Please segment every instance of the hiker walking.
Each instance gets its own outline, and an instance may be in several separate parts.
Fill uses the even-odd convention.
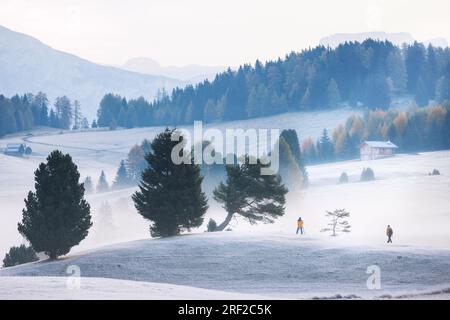
[[[297,221],[297,229],[296,234],[298,234],[300,230],[301,234],[305,233],[304,232],[304,227],[303,229],[304,223],[304,222],[300,216],[299,219]]]
[[[387,243],[392,243],[392,239],[391,239],[393,234],[393,230],[390,225],[388,225],[386,230],[386,234],[388,238]]]

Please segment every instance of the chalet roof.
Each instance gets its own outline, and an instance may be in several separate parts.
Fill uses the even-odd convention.
[[[12,144],[7,144],[7,145],[4,151],[7,153],[18,153],[21,147],[25,146],[24,145],[20,143],[10,143]]]
[[[24,144],[20,143],[9,143],[11,144],[7,144],[7,148],[19,148]]]
[[[364,144],[374,148],[390,148],[395,149],[399,147],[390,141],[365,141]]]

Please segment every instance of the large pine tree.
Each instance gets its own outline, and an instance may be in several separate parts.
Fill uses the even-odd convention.
[[[278,143],[279,151],[279,173],[286,185],[291,189],[299,189],[305,185],[304,176],[297,162],[289,145],[283,136],[280,136]]]
[[[65,96],[61,97],[57,97],[56,100],[55,104],[56,116],[58,120],[59,128],[64,129],[69,129],[71,124],[73,115],[73,111],[71,102],[69,98]]]
[[[155,138],[151,144],[151,151],[145,156],[148,166],[142,174],[142,180],[139,186],[139,190],[133,196],[134,203],[136,208],[141,215],[152,222],[150,229],[151,235],[164,237],[177,235],[184,229],[189,230],[202,224],[204,215],[207,209],[207,199],[201,188],[202,178],[200,174],[200,166],[192,164],[174,164],[171,158],[172,149],[179,143],[170,139],[175,130],[166,129]]]
[[[31,244],[37,252],[44,252],[52,259],[68,253],[72,247],[79,244],[88,234],[88,230],[92,225],[89,205],[84,198],[84,186],[79,182],[80,174],[70,155],[55,150],[48,157],[46,163],[41,163],[35,174],[35,192],[30,191],[25,201],[22,222],[18,224],[18,230]]]
[[[280,216],[284,215],[285,209],[285,196],[289,190],[281,183],[281,177],[278,175],[261,175],[261,168],[265,166],[258,159],[257,164],[251,164],[247,156],[241,165],[226,165],[227,178],[225,183],[222,182],[213,192],[215,200],[222,204],[227,213],[226,219],[217,227],[216,231],[221,231],[225,229],[235,215],[239,215],[244,218],[252,224],[259,222],[267,223],[271,223]]]
[[[300,142],[296,130],[292,129],[288,129],[281,132],[280,137],[284,138],[290,149],[301,172],[303,181],[303,186],[307,186],[308,182],[308,175],[307,171],[305,167],[305,160],[303,157],[300,146]]]

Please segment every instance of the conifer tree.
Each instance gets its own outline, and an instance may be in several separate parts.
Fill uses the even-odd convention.
[[[97,188],[97,192],[100,193],[109,191],[109,185],[107,181],[105,172],[102,170],[98,181]]]
[[[60,125],[59,122],[58,118],[54,110],[52,109],[51,108],[49,115],[49,126],[55,128],[59,128]]]
[[[374,171],[370,168],[363,168],[360,178],[360,181],[370,181],[375,180],[375,176]]]
[[[94,193],[94,189],[92,179],[90,176],[87,176],[84,181],[84,185],[85,191],[86,194],[90,194]]]
[[[303,186],[307,186],[308,182],[308,174],[305,167],[305,159],[304,159],[301,151],[300,144],[296,130],[291,129],[287,129],[282,131],[280,136],[284,138],[284,139],[289,146],[290,149],[301,172],[303,183],[302,181]]]
[[[128,175],[124,160],[122,160],[119,167],[113,184],[113,188],[116,189],[125,188],[131,185],[130,179]]]
[[[304,179],[302,171],[301,171],[290,147],[283,136],[281,136],[278,142],[279,152],[279,173],[286,185],[291,189],[297,189],[301,188],[304,184]]]
[[[83,130],[89,129],[89,123],[86,117],[83,117],[82,121],[81,119],[81,129],[85,129]]]
[[[82,127],[82,123],[83,117],[81,112],[81,108],[80,104],[78,100],[74,100],[73,105],[73,130],[77,130],[81,128]]]
[[[184,230],[189,230],[202,224],[207,207],[207,198],[201,189],[202,179],[199,166],[192,164],[175,164],[171,159],[172,150],[179,142],[170,140],[175,130],[166,129],[151,142],[151,151],[145,156],[148,166],[143,172],[139,190],[132,196],[138,213],[151,222],[150,231],[152,236],[159,236],[164,237],[177,235]]]
[[[25,201],[22,220],[18,225],[18,230],[30,243],[37,252],[45,252],[51,259],[55,259],[59,256],[67,254],[73,246],[78,245],[88,234],[88,230],[92,225],[89,205],[84,198],[84,186],[78,182],[80,177],[77,167],[70,156],[55,149],[47,158],[47,163],[41,163],[35,173],[35,192],[30,191]]]
[[[250,164],[249,157],[246,157],[242,164],[230,165],[226,165],[227,178],[225,183],[221,182],[217,188],[213,192],[215,201],[220,202],[227,213],[226,219],[217,227],[217,231],[223,231],[228,225],[235,215],[239,215],[247,220],[252,224],[259,222],[268,223],[273,223],[275,219],[285,214],[285,196],[289,190],[282,184],[280,175],[261,175],[261,168],[265,166],[258,159],[257,164]]]
[[[3,268],[14,266],[39,260],[36,253],[32,247],[23,244],[18,247],[11,247],[3,260]]]
[[[115,230],[115,226],[112,207],[110,205],[108,201],[103,201],[99,209],[99,219],[98,219],[100,226],[101,230],[106,231],[104,232],[110,233]]]
[[[329,83],[328,87],[327,88],[327,92],[328,106],[331,107],[337,107],[338,105],[341,101],[342,100],[341,97],[336,81],[332,78]]]
[[[211,218],[208,223],[207,226],[207,232],[215,232],[217,228],[217,224],[215,220]]]
[[[328,130],[324,128],[318,144],[318,152],[320,157],[322,161],[330,161],[333,159],[334,153],[334,148],[330,138],[329,139]]]
[[[73,111],[71,102],[69,98],[65,96],[61,97],[57,97],[55,104],[56,116],[58,120],[58,122],[59,128],[64,129],[69,129],[71,124],[73,115]]]
[[[342,172],[341,176],[339,178],[339,182],[340,184],[344,184],[349,182],[349,178],[346,172]]]

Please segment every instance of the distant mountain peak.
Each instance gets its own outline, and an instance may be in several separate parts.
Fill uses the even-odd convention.
[[[126,61],[124,65],[122,66],[135,67],[137,68],[140,67],[146,68],[150,70],[161,68],[161,65],[155,60],[150,58],[144,57],[135,57]]]
[[[149,75],[158,75],[178,79],[192,83],[200,82],[206,79],[212,80],[217,73],[224,71],[228,68],[224,66],[206,66],[194,64],[191,64],[183,66],[163,66],[155,60],[147,57],[137,57],[127,60],[120,68],[126,70]]]
[[[128,71],[114,67],[100,65],[78,57],[72,54],[57,50],[28,35],[0,26],[0,86],[0,94],[11,96],[15,94],[34,93],[41,91],[47,94],[52,103],[56,97],[66,95],[72,100],[77,99],[81,104],[82,112],[91,119],[95,116],[101,98],[107,93],[111,92],[131,98],[142,96],[148,99],[154,99],[159,88],[164,88],[169,91],[176,86],[184,86],[185,82],[161,76],[155,76]]]

